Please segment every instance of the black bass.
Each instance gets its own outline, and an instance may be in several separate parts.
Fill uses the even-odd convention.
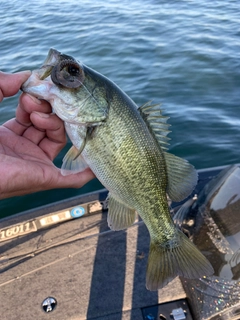
[[[108,223],[110,228],[114,230],[121,230],[133,224],[138,213],[148,228],[151,239],[146,278],[146,287],[150,290],[156,290],[162,287],[178,275],[187,278],[198,278],[213,274],[213,269],[209,262],[183,233],[175,227],[170,215],[166,193],[174,201],[181,201],[190,194],[197,182],[197,174],[193,166],[186,161],[171,154],[166,151],[168,128],[167,117],[163,116],[158,105],[146,104],[139,108],[117,85],[102,75],[77,61],[72,57],[51,49],[43,65],[40,69],[33,71],[30,77],[23,86],[22,90],[36,97],[49,101],[55,112],[65,123],[66,130],[73,145],[63,160],[62,173],[78,172],[90,167],[100,181],[109,191],[109,200]]]

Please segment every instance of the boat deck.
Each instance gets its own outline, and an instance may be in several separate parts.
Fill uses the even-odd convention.
[[[134,225],[126,230],[115,232],[108,229],[107,222],[106,198],[107,190],[74,198],[51,205],[26,212],[0,220],[0,300],[1,320],[27,320],[38,319],[65,320],[96,319],[100,320],[141,319],[155,319],[151,312],[151,307],[162,303],[176,300],[180,303],[186,303],[186,294],[178,277],[164,288],[156,292],[151,292],[145,289],[145,279],[149,245],[149,235],[146,227],[142,221],[136,221]],[[200,172],[200,181],[198,188],[202,187],[210,178],[218,173],[220,169]],[[43,307],[43,301],[48,297],[52,297],[57,300],[57,305],[48,300]],[[43,312],[48,308],[53,308],[53,312]],[[185,319],[192,319],[189,312]],[[170,319],[167,315],[161,319]],[[176,308],[181,305],[176,304]]]

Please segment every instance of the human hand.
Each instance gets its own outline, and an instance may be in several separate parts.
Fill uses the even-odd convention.
[[[66,144],[66,136],[63,122],[56,115],[51,113],[51,106],[45,101],[37,99],[27,94],[22,94],[19,100],[19,104],[16,110],[16,118],[10,120],[3,124],[0,128],[0,199],[56,188],[79,188],[95,177],[91,170],[87,169],[80,173],[66,176],[62,176],[60,170],[53,164],[53,160]],[[30,72],[24,72],[16,74],[7,74],[0,72],[0,102],[5,97],[15,95],[30,75]]]

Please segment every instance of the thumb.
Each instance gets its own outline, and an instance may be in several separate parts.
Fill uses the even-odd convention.
[[[88,182],[96,177],[89,167],[82,172],[77,173],[64,176],[62,175],[60,169],[59,170],[59,178],[57,186],[57,188],[80,188],[86,184]]]
[[[5,73],[0,71],[0,102],[2,101],[4,97],[7,97],[15,95],[19,90],[22,84],[28,79],[31,74],[31,71],[24,71],[13,74],[9,73]]]

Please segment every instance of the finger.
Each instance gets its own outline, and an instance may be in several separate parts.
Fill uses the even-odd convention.
[[[65,144],[66,142],[66,137],[64,124],[63,122],[57,115],[53,114],[49,114],[37,112],[33,112],[30,116],[30,118],[33,124],[38,128],[46,131],[46,135],[48,139],[58,143],[62,143]]]
[[[18,123],[16,119],[12,119],[3,124],[4,127],[10,130],[19,136],[22,136],[37,145],[43,140],[46,135],[46,133],[44,130],[40,130],[32,126],[32,125],[28,127]]]
[[[25,125],[23,125],[20,123],[14,118],[15,119],[12,119],[4,123],[3,126],[7,128],[19,136],[22,136],[25,131],[26,131],[29,126]]]
[[[48,102],[41,100],[36,99],[36,98],[24,93],[24,94],[21,95],[19,100],[19,104],[16,110],[16,118],[10,120],[3,125],[18,135],[22,136],[27,129],[27,128],[31,127],[32,123],[30,117],[31,112],[35,110],[41,110],[44,112],[51,112],[51,107]],[[41,133],[39,137],[37,137],[33,136],[33,139],[30,139],[30,130],[26,136],[27,138],[35,143],[41,141],[39,140],[43,138],[42,133]],[[31,132],[34,133],[34,131]]]
[[[20,96],[19,100],[19,104],[16,110],[16,117],[17,121],[25,126],[29,126],[31,124],[30,115],[33,111],[38,111],[46,113],[50,113],[52,109],[49,103],[43,100],[40,100],[28,94],[24,93]]]
[[[10,74],[2,72],[0,72],[0,102],[2,101],[4,97],[8,97],[16,94],[19,90],[22,84],[28,79],[31,74],[31,71],[25,71],[17,73],[13,74]]]
[[[87,169],[82,172],[75,174],[64,176],[61,175],[61,172],[59,178],[58,187],[67,188],[80,188],[88,182],[96,177],[89,167]]]
[[[64,124],[62,120],[58,118],[55,114],[48,114],[36,112],[33,112],[30,117],[32,122],[36,127],[42,129],[40,130],[45,130],[45,138],[39,143],[39,147],[46,153],[51,160],[53,160],[58,154],[66,144],[67,140],[65,132]]]
[[[64,126],[63,122],[54,114],[41,113],[34,111],[30,116],[30,120],[33,125],[26,129],[23,136],[32,142],[37,145],[48,155],[52,161],[56,156],[66,144],[66,138]]]
[[[30,126],[30,127],[26,129],[22,135],[25,138],[37,145],[39,145],[44,138],[45,138],[46,134],[47,133],[43,130],[40,130],[32,126]]]

